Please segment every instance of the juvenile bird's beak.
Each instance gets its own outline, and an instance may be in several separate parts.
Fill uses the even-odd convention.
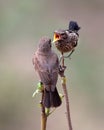
[[[56,42],[56,41],[60,40],[60,35],[58,33],[54,32],[54,35],[52,43]]]

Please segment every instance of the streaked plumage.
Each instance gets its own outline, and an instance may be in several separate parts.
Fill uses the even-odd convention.
[[[56,30],[54,33],[54,38],[53,42],[54,42],[56,47],[62,54],[68,52],[73,51],[71,50],[75,50],[74,49],[77,45],[79,36],[78,31],[80,28],[77,23],[78,22],[70,21],[69,25],[69,29],[67,30]]]

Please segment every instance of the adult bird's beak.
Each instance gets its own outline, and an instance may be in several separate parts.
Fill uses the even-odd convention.
[[[60,35],[56,32],[54,32],[54,35],[52,43],[56,42],[56,41],[60,40]]]

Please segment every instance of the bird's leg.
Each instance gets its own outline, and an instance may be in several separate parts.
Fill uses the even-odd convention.
[[[61,52],[60,60],[60,64],[62,60],[62,65],[60,66],[64,67],[64,54],[65,53]]]
[[[64,64],[64,57],[63,53],[61,53],[60,62],[59,71],[59,75],[62,77],[64,77],[64,72],[66,68],[66,66]]]
[[[59,63],[61,63],[62,60],[62,66],[64,66],[64,56],[63,51],[61,54]]]
[[[59,61],[59,63],[61,63],[62,57],[62,56],[61,54]]]

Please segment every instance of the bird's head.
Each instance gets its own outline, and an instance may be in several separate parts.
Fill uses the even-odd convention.
[[[42,37],[39,42],[39,47],[38,45],[39,50],[43,52],[47,52],[51,50],[51,39],[47,37]]]
[[[53,43],[64,40],[66,40],[68,37],[67,32],[66,34],[65,30],[58,30],[54,32]]]

